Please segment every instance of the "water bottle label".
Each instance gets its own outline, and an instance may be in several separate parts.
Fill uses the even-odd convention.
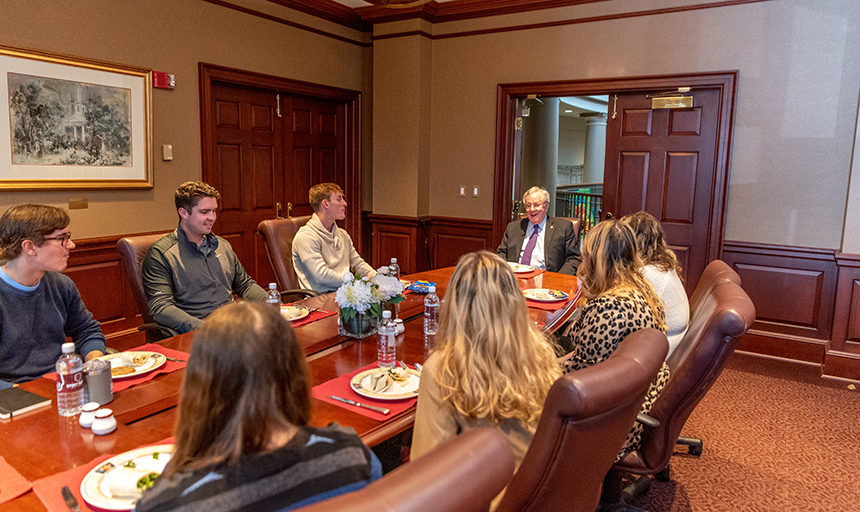
[[[387,340],[387,345],[389,349],[394,349],[396,344],[396,338],[394,334],[389,334]]]
[[[58,374],[57,387],[57,392],[75,392],[83,389],[83,371],[78,371],[67,375]]]

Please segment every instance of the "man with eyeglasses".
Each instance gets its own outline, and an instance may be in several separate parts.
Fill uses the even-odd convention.
[[[61,346],[69,336],[75,344],[77,351],[86,361],[102,355],[105,349],[105,339],[98,322],[86,308],[73,281],[61,272],[66,268],[70,250],[75,247],[68,229],[70,217],[63,209],[44,205],[25,204],[8,208],[0,218],[0,256],[5,262],[0,269],[0,381],[18,383],[32,380],[52,371],[61,353]]]
[[[142,262],[141,275],[151,314],[157,323],[179,333],[189,332],[197,328],[207,316],[220,307],[233,301],[233,291],[242,299],[261,302],[266,300],[267,294],[246,272],[228,241],[211,233],[217,217],[219,192],[209,184],[198,181],[188,181],[179,186],[174,195],[179,221],[177,229],[152,244]]]
[[[553,272],[575,275],[581,259],[578,238],[575,236],[572,223],[566,220],[549,217],[547,213],[549,207],[550,197],[546,189],[539,187],[532,187],[525,192],[523,199],[527,214],[526,218],[514,221],[508,224],[502,241],[497,250],[498,254],[509,262],[514,262]]]

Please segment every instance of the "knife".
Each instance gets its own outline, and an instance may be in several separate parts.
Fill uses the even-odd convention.
[[[390,413],[390,409],[355,402],[355,401],[332,395],[328,395],[327,398],[329,398],[358,407],[363,407],[380,413],[386,415]]]
[[[70,510],[74,512],[82,512],[77,501],[70,490],[68,486],[63,486],[62,491],[63,499]]]

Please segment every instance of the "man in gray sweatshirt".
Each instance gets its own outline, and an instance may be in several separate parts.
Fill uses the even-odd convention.
[[[309,192],[310,203],[315,212],[310,220],[298,230],[293,240],[292,253],[294,267],[299,281],[299,287],[325,293],[336,291],[343,282],[343,274],[348,271],[358,272],[368,277],[373,277],[376,273],[371,266],[364,261],[354,248],[351,238],[345,230],[338,228],[336,221],[345,219],[347,205],[342,188],[335,183],[322,183],[313,186]]]
[[[61,353],[61,346],[69,336],[75,344],[76,350],[86,361],[102,355],[105,349],[105,339],[98,322],[86,308],[75,285],[70,278],[60,273],[66,268],[70,251],[75,247],[69,229],[70,217],[63,209],[44,205],[26,204],[9,208],[0,218],[0,258],[7,261],[0,269],[0,389],[4,382],[20,383],[32,380],[52,371]]]
[[[143,260],[141,270],[143,283],[151,314],[158,323],[178,333],[184,333],[196,329],[209,314],[233,300],[233,290],[241,299],[265,302],[267,294],[245,271],[228,241],[212,233],[220,194],[215,188],[203,182],[191,181],[182,184],[175,193],[175,203],[180,220],[177,229],[152,244]]]

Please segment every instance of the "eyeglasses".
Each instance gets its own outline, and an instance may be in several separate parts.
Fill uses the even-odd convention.
[[[525,205],[525,209],[528,210],[536,210],[543,209],[544,205],[544,203],[526,203]]]
[[[60,241],[60,245],[64,247],[66,247],[68,243],[72,236],[71,232],[68,232],[63,235],[58,237],[45,237],[44,240],[55,240]]]

